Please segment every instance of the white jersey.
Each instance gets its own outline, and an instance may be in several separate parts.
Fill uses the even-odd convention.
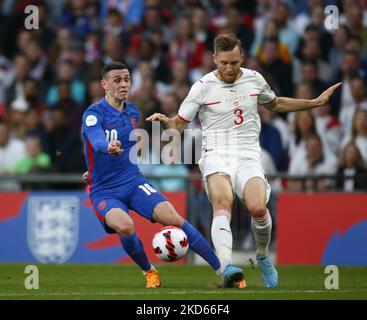
[[[203,151],[214,149],[218,151],[240,152],[242,157],[261,160],[261,150],[259,144],[259,136],[261,128],[260,118],[257,109],[257,105],[270,102],[275,98],[275,94],[262,76],[257,72],[249,69],[241,68],[243,75],[233,83],[228,84],[218,79],[213,72],[207,74],[193,85],[188,95],[181,105],[178,112],[178,116],[182,119],[188,122],[192,121],[198,112],[202,128],[203,146]]]

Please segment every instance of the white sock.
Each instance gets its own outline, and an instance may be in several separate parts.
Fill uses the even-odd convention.
[[[147,271],[142,271],[143,273],[143,275],[145,275],[150,271],[156,271],[157,270],[154,265],[151,264],[151,266],[149,270]]]
[[[271,239],[272,221],[269,211],[267,209],[267,212],[264,217],[258,218],[252,217],[252,229],[254,234],[255,240],[257,247],[257,253],[256,253],[258,257],[263,257],[267,255],[268,253],[269,244]]]
[[[211,231],[212,241],[218,257],[221,263],[221,267],[220,269],[222,273],[227,265],[232,263],[232,246],[233,240],[228,217],[223,214],[228,214],[228,212],[224,210],[216,211],[216,214],[213,219]],[[223,211],[222,214],[217,214],[221,212],[219,211]]]

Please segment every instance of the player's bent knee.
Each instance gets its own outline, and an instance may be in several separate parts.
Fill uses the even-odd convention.
[[[163,204],[158,205],[155,211],[154,212],[153,218],[158,222],[165,226],[174,226],[181,227],[184,222],[184,219],[180,216],[172,205],[173,204],[167,203],[161,203]]]
[[[175,212],[170,212],[164,216],[164,217],[161,222],[163,225],[168,226],[174,226],[181,227],[184,221],[184,220],[178,213],[174,211]]]
[[[128,223],[118,224],[113,227],[114,230],[121,236],[129,236],[134,233],[135,230],[134,227],[133,223],[129,223],[131,222]]]
[[[266,206],[260,203],[254,203],[247,206],[247,207],[252,217],[260,218],[266,215],[267,211],[267,210]]]
[[[221,210],[225,210],[226,211],[231,212],[232,202],[232,201],[225,199],[220,199],[216,201],[213,201],[213,204],[214,212]]]

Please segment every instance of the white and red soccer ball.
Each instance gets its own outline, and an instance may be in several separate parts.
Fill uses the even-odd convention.
[[[187,252],[189,245],[187,236],[183,230],[177,227],[172,226],[168,226],[163,228],[158,232],[154,235],[152,243],[153,249],[156,256],[162,260],[169,262],[173,262],[178,260],[182,258]]]

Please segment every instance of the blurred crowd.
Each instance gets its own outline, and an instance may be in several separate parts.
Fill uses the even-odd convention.
[[[309,111],[286,114],[275,114],[259,106],[262,125],[260,141],[263,151],[263,163],[267,174],[287,173],[294,175],[337,175],[337,180],[321,179],[317,182],[320,191],[337,187],[349,192],[358,189],[367,190],[367,50],[367,0],[296,0],[292,1],[270,0],[161,0],[0,0],[0,173],[67,172],[81,173],[86,170],[80,131],[82,113],[91,104],[101,99],[105,94],[99,83],[102,66],[112,61],[122,61],[129,66],[132,76],[131,101],[139,107],[142,119],[157,111],[173,117],[194,82],[215,68],[212,59],[213,40],[216,35],[225,32],[233,32],[241,39],[246,53],[244,66],[259,71],[266,79],[277,95],[305,99],[315,98],[331,84],[343,81],[341,89],[337,91],[329,105]],[[152,174],[183,177],[199,173],[196,165],[163,165],[143,169]],[[24,26],[26,5],[38,6],[39,16],[39,29],[27,30]],[[326,5],[336,5],[339,10],[338,29],[327,30],[324,25]],[[161,188],[167,190],[178,190],[184,187],[180,178],[176,181],[160,180]],[[301,181],[289,181],[283,188],[297,190],[301,188]],[[188,127],[194,129],[200,126],[196,118]],[[140,126],[151,132],[150,124],[142,121]]]

